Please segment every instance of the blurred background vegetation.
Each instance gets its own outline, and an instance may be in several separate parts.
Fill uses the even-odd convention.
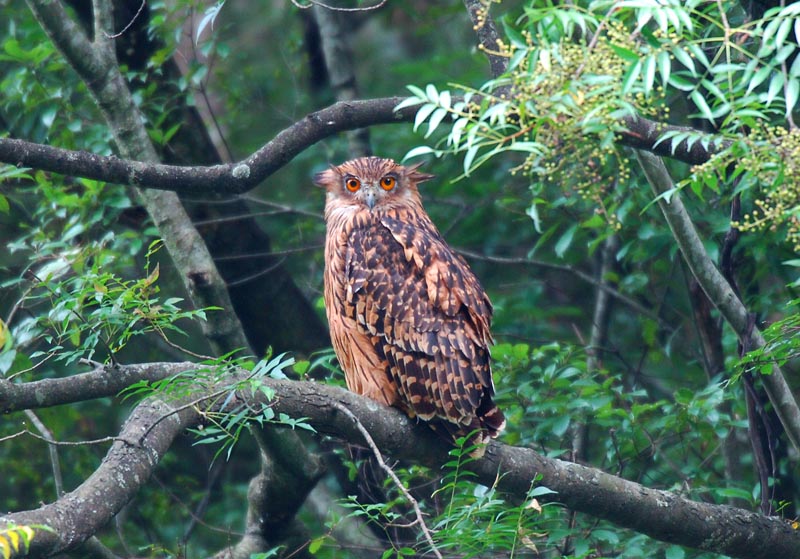
[[[502,441],[594,466],[648,486],[672,490],[693,499],[758,509],[767,487],[772,510],[790,520],[796,516],[797,462],[768,406],[762,415],[774,463],[767,486],[761,485],[750,441],[736,335],[721,324],[688,271],[645,181],[623,156],[602,168],[604,203],[615,219],[596,213],[598,198],[583,196],[572,166],[592,166],[578,149],[584,140],[572,137],[559,144],[551,177],[510,172],[525,162],[525,153],[503,152],[465,177],[461,156],[430,157],[424,168],[438,177],[421,187],[427,209],[449,243],[463,252],[495,303],[495,383],[510,426]],[[204,354],[210,350],[192,318],[186,294],[165,250],[147,256],[157,235],[131,188],[5,167],[0,220],[2,289],[0,315],[9,328],[0,373],[21,381],[74,374],[78,357],[107,362],[112,352],[91,336],[132,334],[113,354],[122,364],[186,358],[157,336],[127,326],[124,319],[152,298],[181,331],[167,334],[174,343]],[[210,5],[200,1],[148,2],[137,18],[138,1],[116,12],[120,36],[118,52],[153,141],[165,160],[188,164],[211,162],[180,136],[198,134],[183,116],[197,106],[213,145],[224,159],[240,160],[309,113],[334,103],[313,12],[290,2],[228,1],[197,38],[194,32]],[[288,321],[298,327],[282,337],[256,336],[258,353],[291,351],[304,375],[343,385],[322,330],[323,194],[310,183],[313,173],[352,156],[344,134],[315,144],[237,202],[270,239],[264,255],[226,251],[223,239],[214,254],[218,267],[232,271],[227,283],[245,297],[270,287],[277,266],[288,272],[297,292],[310,303],[308,316],[279,316],[265,309],[253,308],[253,322]],[[186,435],[159,466],[156,476],[101,535],[103,542],[123,556],[203,557],[228,544],[242,528],[248,480],[258,471],[255,443],[242,438],[229,459],[212,460],[215,449]],[[351,49],[360,98],[407,95],[406,85],[479,88],[492,77],[463,4],[389,1],[379,10],[341,14],[343,35]],[[22,1],[0,0],[0,133],[40,143],[108,155],[116,153],[109,130],[80,80],[57,52]],[[528,522],[523,535],[516,523],[526,512],[456,479],[459,491],[427,504],[434,518],[448,518],[439,528],[442,546],[458,554],[496,553],[575,557],[713,557],[650,539],[550,505]],[[744,301],[762,323],[793,315],[795,253],[781,225],[742,236],[734,252],[735,273]],[[55,498],[54,476],[45,442],[21,436],[0,443],[0,508],[5,511],[28,509]],[[36,415],[58,441],[92,440],[116,434],[135,402],[119,398],[39,410]],[[718,260],[730,222],[731,188],[686,192],[683,199],[712,259]],[[371,127],[372,152],[399,160],[414,146],[435,144],[447,131],[436,131],[430,139],[407,123]],[[105,445],[59,447],[65,490],[80,484],[104,457]],[[222,239],[242,233],[235,216],[216,213],[227,199],[186,199],[198,229],[219,231]],[[670,89],[652,103],[658,119],[712,130],[679,89]],[[300,515],[315,529],[315,555],[349,557],[330,534],[339,514],[373,515],[352,506],[322,518],[308,506]],[[87,301],[116,285],[137,292],[128,309],[115,308],[76,320],[70,301]],[[525,2],[505,1],[490,8],[494,18],[517,30],[526,28]],[[30,418],[16,413],[0,422],[0,438],[17,433]],[[383,542],[394,556],[412,555],[414,545],[395,535]],[[425,487],[436,474],[401,468],[410,483]],[[319,445],[309,436],[308,443],[346,463],[349,458],[336,443]],[[331,475],[321,482],[347,505],[347,493]],[[691,172],[687,164],[669,161],[674,177],[685,177]],[[77,18],[87,17],[89,1],[71,2]],[[598,312],[600,285],[614,293]],[[731,2],[731,17],[748,18],[746,9]],[[111,318],[122,321],[114,333],[106,326]],[[776,339],[790,339],[791,332],[777,330]],[[388,488],[386,514],[396,497]],[[358,552],[378,557],[384,549]]]

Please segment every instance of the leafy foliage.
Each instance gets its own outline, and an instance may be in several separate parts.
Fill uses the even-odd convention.
[[[666,131],[659,142],[690,146],[697,141],[718,152],[681,183],[701,195],[706,187],[719,194],[719,183],[737,178],[739,191],[764,189],[755,199],[756,208],[737,225],[744,230],[760,230],[789,222],[788,237],[798,247],[796,159],[796,131],[773,125],[783,115],[790,120],[800,92],[800,66],[797,41],[790,40],[789,33],[800,33],[797,5],[768,10],[761,19],[748,20],[737,5],[733,10],[727,3],[625,1],[612,4],[599,0],[567,6],[527,6],[514,24],[505,23],[506,39],[494,54],[508,59],[508,73],[475,89],[465,88],[463,97],[455,98],[450,91],[410,86],[412,95],[399,106],[420,105],[414,129],[427,124],[425,138],[446,124],[448,134],[433,147],[423,145],[409,151],[406,158],[427,154],[463,154],[464,174],[469,174],[491,159],[509,152],[523,152],[526,159],[511,172],[520,172],[531,178],[532,204],[529,211],[539,230],[538,206],[550,199],[545,188],[548,183],[573,190],[580,198],[590,201],[596,215],[602,217],[613,229],[620,230],[625,212],[621,192],[632,185],[629,161],[614,141],[625,128],[624,118],[649,116],[666,119],[676,98],[688,97],[690,117],[704,122],[716,135],[676,130]],[[566,145],[575,157],[560,157]],[[729,178],[729,171],[735,162],[741,163]]]
[[[199,369],[179,373],[159,381],[140,381],[123,390],[123,397],[139,399],[150,396],[171,400],[184,400],[197,396],[196,405],[202,409],[204,423],[194,429],[189,429],[197,438],[195,445],[218,445],[213,458],[215,459],[225,452],[226,460],[230,459],[233,450],[243,433],[255,424],[261,427],[272,424],[315,432],[314,428],[306,422],[306,418],[293,418],[284,413],[276,413],[269,404],[275,397],[274,391],[261,382],[265,378],[287,379],[285,372],[296,364],[294,358],[281,354],[272,358],[268,355],[256,364],[243,358],[233,359],[231,354],[208,360]],[[267,401],[255,407],[241,400],[237,395],[244,391],[251,397],[259,395]],[[239,368],[250,371],[244,379],[226,382]]]
[[[30,526],[24,525],[10,525],[0,531],[0,554],[5,559],[7,559],[20,553],[24,553],[29,547],[31,542],[34,538],[37,530],[51,530],[46,526],[34,525]]]
[[[92,250],[66,248],[58,258],[26,273],[31,282],[24,302],[35,306],[46,302],[47,313],[23,322],[15,335],[26,343],[32,338],[39,338],[47,344],[48,349],[31,352],[30,359],[63,361],[68,365],[80,359],[94,360],[99,348],[103,361],[114,361],[116,354],[128,344],[132,337],[153,333],[168,341],[167,332],[185,333],[176,322],[183,319],[204,319],[205,310],[182,311],[177,305],[182,299],[173,297],[161,300],[156,296],[159,290],[156,284],[159,276],[158,265],[150,269],[149,259],[159,245],[153,244],[147,254],[146,277],[136,280],[125,280],[106,270],[110,263],[101,245]],[[8,357],[5,362],[10,365],[14,357]]]

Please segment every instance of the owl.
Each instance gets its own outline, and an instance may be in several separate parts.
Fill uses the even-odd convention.
[[[472,434],[471,443],[484,443],[504,429],[505,418],[493,401],[494,389],[490,365],[492,305],[481,285],[465,261],[449,247],[423,208],[417,184],[434,177],[418,170],[419,165],[404,167],[387,158],[365,157],[345,162],[314,176],[315,183],[326,190],[325,218],[327,229],[325,248],[324,297],[333,347],[344,371],[348,389],[425,421],[439,433],[450,439]]]

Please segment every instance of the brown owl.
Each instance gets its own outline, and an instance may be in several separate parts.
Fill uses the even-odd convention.
[[[344,371],[349,389],[386,405],[399,407],[412,417],[419,417],[454,438],[479,431],[473,442],[486,442],[499,434],[506,421],[493,401],[494,389],[490,366],[490,326],[492,306],[485,292],[465,261],[448,246],[423,208],[417,185],[433,177],[417,170],[418,165],[403,167],[390,159],[367,157],[346,162],[315,175],[315,183],[327,189],[325,215],[327,230],[325,253],[324,297],[334,350]]]

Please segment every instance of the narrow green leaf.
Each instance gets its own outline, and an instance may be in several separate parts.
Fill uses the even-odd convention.
[[[786,86],[786,90],[785,94],[786,100],[786,111],[787,115],[791,113],[794,109],[798,99],[798,94],[800,94],[800,81],[796,78],[790,78]]]
[[[403,100],[394,107],[394,111],[398,111],[402,109],[410,106],[414,106],[423,103],[423,99],[416,97],[408,97]]]
[[[770,105],[775,98],[783,87],[785,81],[784,74],[776,72],[771,78],[769,83],[768,90],[765,101],[765,105]]]
[[[425,92],[428,99],[433,103],[438,103],[439,96],[438,92],[436,88],[433,84],[428,84],[426,87]]]
[[[464,129],[470,121],[466,118],[460,118],[454,122],[450,133],[448,137],[448,144],[452,146],[457,148],[459,146],[462,133]]]
[[[625,94],[631,91],[632,88],[641,73],[642,69],[642,62],[637,60],[637,62],[629,67],[622,81],[622,93]]]
[[[309,543],[308,550],[312,555],[318,552],[322,546],[327,536],[321,536],[314,539]]]
[[[448,113],[447,109],[441,108],[437,108],[432,114],[430,118],[428,126],[428,130],[425,135],[426,138],[430,136],[434,132],[438,126]]]
[[[655,56],[649,56],[644,61],[643,75],[645,94],[649,95],[653,89],[655,81],[656,67],[657,65]]]
[[[418,146],[405,153],[407,154],[403,157],[403,161],[422,155],[430,154],[431,153],[435,153],[434,149],[428,146]]]
[[[465,175],[469,176],[469,174],[472,169],[472,163],[480,148],[480,144],[477,144],[470,147],[465,154],[463,166]]]
[[[421,100],[428,99],[425,93],[422,89],[417,86],[413,85],[407,85],[406,88],[417,98]]]
[[[443,90],[445,91],[440,92],[439,99],[439,104],[443,109],[449,110],[451,106],[451,93],[447,90]]]
[[[691,52],[694,57],[704,68],[709,69],[711,65],[703,49],[699,44],[695,43],[688,43],[687,47]]]
[[[514,46],[520,48],[526,48],[527,44],[525,39],[523,35],[513,26],[508,24],[506,18],[503,18],[502,21],[504,31],[506,35]]]
[[[430,103],[426,103],[419,109],[416,115],[413,130],[416,131],[419,127],[437,108],[436,104]]]
[[[795,18],[794,21],[794,29],[795,41],[799,43],[800,43],[800,18]]]
[[[751,93],[754,89],[764,82],[773,69],[769,66],[765,66],[756,71],[756,72],[748,85],[746,95]]]
[[[626,48],[610,43],[610,46],[612,49],[619,57],[628,62],[637,62],[639,59],[638,55],[634,52]]]
[[[554,248],[556,254],[559,258],[563,258],[564,255],[568,249],[571,244],[574,237],[575,232],[578,228],[578,224],[573,224],[558,240]]]
[[[714,122],[714,118],[711,109],[708,104],[702,93],[696,89],[690,93],[690,98],[694,103],[697,108],[700,112],[700,115],[705,118],[713,124]]]
[[[682,91],[689,91],[693,90],[696,86],[695,81],[687,79],[680,75],[676,73],[672,73],[669,78],[669,85],[670,85]]]
[[[696,68],[694,62],[694,61],[690,55],[680,47],[676,47],[671,51],[675,58],[675,59],[683,65],[690,73],[693,78],[697,76]]]
[[[669,82],[670,75],[671,71],[671,63],[670,54],[666,51],[661,51],[658,55],[658,62],[659,72],[661,79],[662,83],[666,86]]]
[[[778,48],[782,47],[792,28],[793,24],[793,19],[787,18],[781,22],[779,27],[775,35],[775,43]]]

